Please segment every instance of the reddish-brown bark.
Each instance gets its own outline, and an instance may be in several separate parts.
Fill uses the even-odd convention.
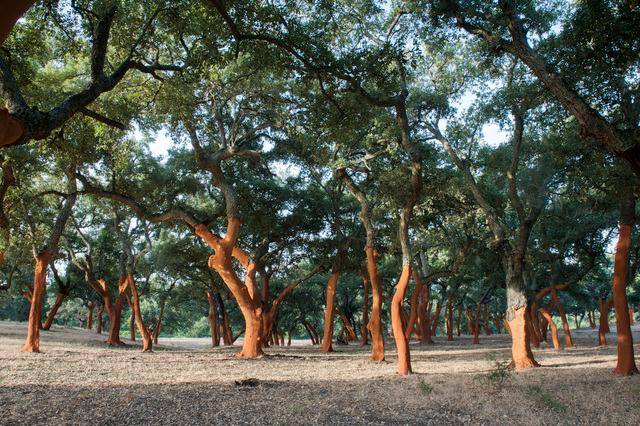
[[[123,301],[124,295],[128,285],[126,275],[122,275],[119,279],[118,286],[118,294],[115,303],[113,303],[109,294],[107,285],[104,279],[97,280],[98,285],[103,289],[105,308],[110,321],[109,335],[106,343],[111,346],[120,346],[124,345],[120,338],[120,331],[122,315]]]
[[[151,352],[153,344],[152,335],[148,327],[144,324],[140,308],[140,302],[136,284],[131,272],[127,272],[127,279],[129,290],[131,294],[131,302],[136,325],[143,341],[142,352]]]
[[[35,0],[12,0],[7,2],[3,2],[2,10],[2,14],[0,14],[0,46],[2,46],[18,19],[23,16],[26,12],[35,2]]]
[[[56,299],[49,312],[47,315],[45,322],[41,328],[45,330],[49,330],[51,326],[60,307],[67,296],[67,294],[63,292],[60,292],[56,295]]]
[[[343,324],[344,329],[346,334],[346,339],[348,342],[357,341],[357,336],[354,328],[344,311],[340,308],[336,306],[336,312],[340,318]]]
[[[398,374],[402,375],[406,375],[412,372],[411,367],[408,340],[405,336],[402,320],[401,313],[403,309],[403,303],[409,282],[411,267],[407,264],[403,266],[401,275],[396,286],[396,289],[391,304],[391,318],[394,337],[396,343],[396,347],[398,355]]]
[[[452,342],[453,338],[453,297],[450,292],[447,299],[446,314],[446,322],[447,340]]]
[[[511,309],[507,311],[507,320],[511,331],[512,341],[512,360],[511,367],[517,369],[524,369],[534,367],[539,365],[535,360],[531,351],[529,340],[529,327],[527,323],[530,317],[528,311],[529,307],[521,307],[517,309]]]
[[[559,350],[561,349],[558,335],[558,331],[557,327],[552,319],[551,314],[544,308],[540,307],[538,310],[542,315],[551,328],[553,345],[555,350]]]
[[[40,352],[39,341],[39,333],[41,324],[42,310],[42,304],[46,289],[46,273],[48,265],[51,260],[53,254],[49,251],[44,251],[37,254],[35,258],[36,262],[34,274],[34,278],[33,291],[31,299],[31,304],[27,329],[27,336],[26,341],[21,350],[24,352]]]
[[[130,308],[129,327],[130,339],[131,343],[136,341],[136,329],[135,316],[133,304],[131,297],[130,298],[127,294],[126,297],[128,304]]]
[[[573,347],[573,342],[569,325],[567,319],[565,310],[561,301],[557,294],[556,288],[552,286],[551,291],[551,297],[557,308],[559,316],[560,316],[563,328],[565,340],[565,347]]]
[[[614,370],[614,374],[627,375],[639,374],[634,358],[633,337],[631,332],[629,310],[626,293],[629,264],[629,255],[635,218],[635,199],[630,189],[628,195],[621,200],[619,234],[614,261],[613,292],[613,301],[616,319],[617,341],[617,364]]]
[[[342,267],[346,253],[343,247],[340,247],[336,255],[331,273],[327,282],[326,289],[326,297],[324,323],[323,336],[321,350],[323,352],[333,352],[332,342],[334,327],[335,300],[335,296],[338,280],[342,270]]]
[[[600,346],[607,346],[606,335],[609,331],[610,333],[608,318],[608,314],[613,302],[612,300],[606,301],[601,297],[599,300],[599,310],[600,314],[599,319],[599,324],[598,337]]]
[[[431,327],[430,323],[431,317],[431,303],[429,302],[430,296],[430,285],[424,285],[422,289],[421,294],[419,297],[418,312],[418,317],[420,328],[420,340],[421,344],[433,344],[431,333]]]
[[[363,282],[363,297],[362,316],[361,333],[361,337],[360,346],[364,346],[368,344],[369,335],[368,326],[369,321],[368,310],[368,306],[369,292],[370,282],[367,271],[363,270],[361,274]]]

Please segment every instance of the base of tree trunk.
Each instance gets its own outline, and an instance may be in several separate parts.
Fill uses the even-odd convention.
[[[527,323],[528,317],[528,308],[523,306],[518,308],[511,308],[507,313],[507,318],[512,337],[512,360],[509,367],[516,370],[521,370],[540,366],[535,360],[531,350],[528,336],[530,329]]]

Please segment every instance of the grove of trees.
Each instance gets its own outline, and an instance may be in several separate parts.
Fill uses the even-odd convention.
[[[615,374],[636,375],[631,328],[640,300],[637,279],[640,249],[635,222],[640,166],[640,6],[631,1],[368,1],[70,0],[17,1],[0,6],[0,150],[2,173],[0,188],[0,319],[29,321],[23,352],[41,352],[39,333],[56,323],[97,328],[111,346],[126,345],[121,328],[150,352],[163,335],[211,336],[213,346],[243,341],[238,357],[255,358],[293,338],[307,338],[323,352],[333,351],[335,342],[370,345],[372,362],[385,360],[390,342],[395,342],[398,374],[411,374],[410,341],[430,344],[435,333],[453,340],[463,332],[473,335],[508,332],[512,341],[512,368],[536,367],[535,348],[550,338],[556,350],[573,346],[571,327],[599,327],[599,345],[606,345],[610,310],[615,313],[618,355]]]

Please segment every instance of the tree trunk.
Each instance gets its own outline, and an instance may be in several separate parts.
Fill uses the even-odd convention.
[[[346,315],[342,309],[336,307],[336,312],[340,318],[343,324],[344,329],[346,334],[346,338],[347,342],[355,341],[357,338],[354,327],[353,326]]]
[[[448,296],[447,303],[446,312],[447,310],[446,317],[447,340],[452,342],[453,338],[453,303],[452,296],[451,292]]]
[[[87,306],[87,322],[86,326],[87,330],[92,330],[93,328],[93,314],[95,306],[95,302],[91,301]]]
[[[45,330],[49,330],[53,322],[58,310],[62,304],[67,295],[66,293],[59,292],[56,297],[56,299],[48,314],[47,315],[46,320],[42,328]]]
[[[606,333],[610,332],[609,328],[608,317],[608,313],[610,309],[612,301],[605,301],[602,297],[599,300],[599,310],[600,314],[599,319],[599,330],[598,334],[599,340],[599,346],[607,346]]]
[[[556,351],[561,349],[558,335],[558,331],[557,327],[554,322],[550,313],[545,309],[541,307],[538,310],[542,315],[545,319],[551,328],[552,336],[553,346]]]
[[[34,273],[34,278],[33,291],[27,329],[27,336],[26,341],[21,350],[24,352],[40,352],[39,345],[39,335],[42,313],[42,305],[46,289],[46,278],[47,268],[52,257],[53,253],[45,250],[37,254],[35,258],[36,261]]]
[[[587,317],[589,321],[589,327],[593,329],[594,327],[595,329],[595,314],[593,311],[589,310],[587,310]]]
[[[109,335],[106,343],[112,346],[123,346],[124,344],[120,338],[120,333],[123,302],[123,293],[119,292],[115,303],[112,303],[110,296],[107,295],[104,299],[105,305],[110,322]],[[125,285],[126,281],[126,276],[121,276],[119,280],[119,289]]]
[[[361,336],[360,347],[364,346],[368,344],[369,335],[368,324],[369,324],[368,307],[369,292],[370,282],[367,271],[362,271],[363,287],[363,298],[362,315]]]
[[[212,342],[212,347],[219,347],[220,341],[219,328],[217,322],[217,317],[215,307],[215,302],[211,291],[207,289],[206,294],[209,306],[209,313],[208,315],[210,327],[210,331]]]
[[[627,196],[623,196],[621,201],[619,237],[616,248],[614,263],[613,292],[613,301],[616,319],[617,341],[617,364],[614,370],[614,374],[631,375],[639,373],[634,358],[633,337],[631,332],[629,310],[626,293],[628,271],[629,265],[629,253],[631,245],[633,228],[635,220],[635,198],[630,187]]]
[[[461,337],[461,327],[460,327],[462,316],[462,305],[458,305],[458,307],[457,311],[458,311],[456,319],[456,330],[458,338],[460,335]]]
[[[384,361],[385,357],[384,340],[382,332],[382,303],[383,299],[381,283],[377,265],[377,253],[373,247],[365,247],[367,262],[367,269],[371,285],[372,299],[372,303],[370,317],[368,323],[368,329],[371,333],[372,347],[371,360],[379,362]]]
[[[335,300],[335,296],[338,280],[340,275],[345,254],[345,251],[343,247],[339,247],[336,256],[330,277],[327,282],[326,291],[326,303],[324,321],[323,337],[321,351],[324,352],[333,352],[332,342],[334,327]]]
[[[442,303],[443,302],[439,301],[436,305],[436,309],[432,318],[430,322],[431,322],[431,334],[432,336],[436,336],[438,327],[439,327],[440,317],[442,307]]]
[[[143,342],[142,352],[151,352],[152,350],[153,342],[151,333],[148,327],[144,324],[140,308],[139,296],[133,275],[129,271],[127,278],[132,301],[133,313],[138,330],[142,338]],[[132,330],[134,336],[136,330]]]
[[[507,301],[507,309],[505,317],[509,324],[512,338],[512,361],[511,366],[516,369],[524,369],[538,366],[539,365],[535,360],[530,347],[530,327],[528,323],[530,319],[529,310],[526,295],[526,290],[523,279],[522,272],[523,260],[520,256],[503,254],[503,261],[506,273]]]
[[[558,312],[559,316],[560,316],[563,328],[565,340],[565,346],[569,348],[569,347],[573,347],[573,342],[569,325],[567,319],[565,310],[561,301],[557,294],[556,288],[552,286],[551,295],[552,299],[556,305]]]
[[[316,335],[312,329],[312,328],[309,322],[305,320],[302,321],[302,322],[310,337],[312,344],[312,345],[316,345],[319,343]]]
[[[484,331],[485,335],[487,336],[491,335],[490,327],[489,322],[489,318],[488,305],[489,304],[485,303],[483,309]]]
[[[102,304],[101,303],[98,307],[97,314],[97,324],[96,333],[98,334],[102,334],[103,320],[104,305]]]
[[[158,344],[158,339],[161,332],[163,316],[165,306],[166,302],[166,299],[162,299],[160,305],[158,319],[153,332],[153,344]]]
[[[392,326],[398,357],[398,374],[402,375],[406,375],[412,372],[410,361],[410,352],[407,338],[406,338],[402,322],[401,311],[403,309],[403,303],[409,282],[411,268],[409,264],[403,264],[402,272],[397,284],[391,304],[391,316]]]
[[[421,335],[420,340],[421,344],[433,344],[431,332],[431,303],[429,302],[430,296],[430,285],[424,285],[419,298],[418,313],[418,317],[420,325]]]
[[[223,345],[228,346],[233,345],[233,340],[232,331],[230,325],[229,316],[225,306],[224,302],[220,293],[218,292],[216,295],[216,299],[222,315],[222,320],[221,324],[222,330],[222,335]]]

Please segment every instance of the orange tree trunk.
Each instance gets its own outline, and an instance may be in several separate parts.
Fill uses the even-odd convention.
[[[458,305],[456,321],[456,330],[457,336],[461,336],[461,327],[460,327],[462,315],[462,305]]]
[[[250,256],[236,245],[240,223],[240,218],[227,214],[227,232],[224,238],[217,237],[203,224],[195,225],[195,233],[201,238],[214,250],[214,254],[209,257],[209,267],[216,270],[233,295],[239,307],[245,321],[245,326],[242,350],[235,355],[240,358],[255,358],[260,357],[264,354],[262,348],[262,333],[263,319],[262,304],[256,281],[256,267]],[[241,281],[237,275],[232,264],[232,258],[236,258],[245,270],[245,283]],[[220,174],[217,178],[223,179]]]
[[[524,369],[538,366],[539,365],[535,360],[530,345],[530,332],[531,328],[529,322],[531,317],[522,273],[524,262],[523,258],[510,253],[503,255],[503,262],[506,273],[507,303],[506,319],[509,324],[510,333],[512,338],[512,358],[511,367],[518,369]]]
[[[528,309],[528,316],[527,327],[529,330],[529,335],[530,343],[532,343],[535,348],[540,348],[540,335],[535,323],[537,323],[536,318],[531,309]],[[531,305],[535,307],[535,302]]]
[[[392,326],[398,357],[398,373],[401,375],[406,375],[412,372],[410,360],[410,352],[408,342],[404,332],[401,312],[403,309],[403,303],[409,282],[410,274],[410,265],[404,263],[400,278],[397,283],[394,295],[391,304],[391,316]]]
[[[340,272],[335,270],[331,274],[327,283],[326,292],[326,304],[324,320],[324,328],[322,346],[321,348],[322,352],[329,352],[333,351],[332,342],[334,328],[335,296],[336,288]]]
[[[326,291],[326,298],[324,322],[323,336],[321,350],[323,352],[333,352],[332,341],[334,329],[335,296],[338,280],[340,275],[345,254],[345,251],[343,247],[339,247],[330,276],[327,282]]]
[[[360,346],[364,346],[368,344],[369,333],[368,328],[369,319],[368,312],[368,305],[369,293],[370,281],[368,275],[366,271],[362,271],[361,275],[363,280],[363,297],[362,314],[361,337]]]
[[[37,254],[35,258],[36,263],[34,273],[33,293],[31,299],[31,304],[27,329],[27,336],[26,341],[21,350],[24,352],[40,352],[39,343],[39,335],[42,312],[42,305],[46,289],[46,278],[47,268],[52,257],[52,253],[46,250]]]
[[[112,346],[120,346],[124,345],[120,338],[120,334],[122,311],[122,300],[123,296],[120,294],[117,298],[115,303],[111,302],[110,298],[105,298],[105,303],[110,322],[109,327],[109,335],[106,343]],[[121,281],[125,279],[125,277],[121,277]]]
[[[353,326],[346,315],[342,309],[336,307],[336,312],[340,318],[343,324],[344,329],[346,334],[346,339],[348,342],[358,340]]]
[[[131,300],[133,311],[133,315],[139,332],[142,338],[143,342],[142,352],[151,352],[153,344],[151,332],[144,324],[140,308],[139,294],[132,273],[128,271],[127,277],[130,293],[131,291]],[[135,330],[132,330],[132,335],[135,335]]]
[[[559,350],[561,349],[558,335],[558,331],[557,327],[552,319],[552,317],[549,312],[545,309],[541,307],[538,310],[542,315],[545,319],[551,328],[553,345],[555,350]]]
[[[46,320],[42,328],[45,330],[49,330],[61,305],[66,297],[66,293],[58,293],[55,301],[52,307],[47,315]]]
[[[319,343],[317,340],[316,336],[309,324],[308,321],[304,320],[302,322],[310,337],[310,339],[312,343],[312,345],[315,345]]]
[[[626,293],[627,280],[629,264],[629,253],[631,245],[633,226],[635,219],[635,200],[632,192],[628,190],[629,196],[622,199],[621,206],[621,213],[619,234],[614,261],[613,294],[613,301],[616,319],[617,341],[617,364],[613,372],[622,375],[628,375],[639,374],[634,358],[633,338],[631,332],[629,310]]]
[[[555,287],[552,287],[551,291],[551,295],[552,299],[556,305],[558,312],[559,316],[560,316],[563,328],[565,340],[565,347],[573,347],[573,342],[569,325],[567,319],[565,310],[561,301],[557,294]]]
[[[434,314],[431,320],[431,334],[432,336],[436,336],[438,327],[439,327],[440,316],[442,307],[442,302],[438,301]]]

